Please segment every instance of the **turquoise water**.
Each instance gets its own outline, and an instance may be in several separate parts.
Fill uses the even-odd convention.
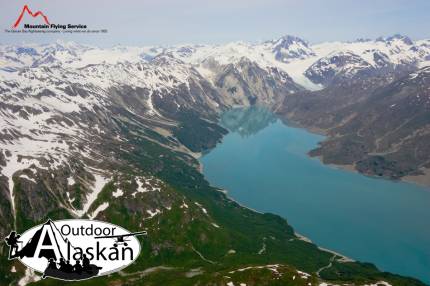
[[[201,158],[205,175],[211,184],[228,190],[229,196],[249,207],[260,211],[276,213],[286,218],[296,231],[306,236],[320,246],[334,250],[354,259],[373,263],[383,270],[418,278],[430,284],[430,189],[411,184],[367,177],[359,174],[324,165],[317,159],[309,158],[306,153],[315,147],[325,137],[309,133],[305,130],[284,125],[269,112],[263,108],[235,109],[224,114],[221,123],[231,131],[217,147]]]

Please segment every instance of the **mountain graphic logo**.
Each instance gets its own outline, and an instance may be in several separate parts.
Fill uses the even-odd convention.
[[[50,23],[47,17],[43,12],[39,11],[33,13],[28,6],[29,5],[24,5],[24,6],[20,14],[15,22],[13,26],[13,28],[17,28],[21,22],[25,14],[27,14],[34,18],[41,17],[45,23],[45,24],[50,25]]]

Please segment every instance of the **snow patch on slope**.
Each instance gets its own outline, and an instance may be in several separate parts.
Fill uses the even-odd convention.
[[[105,202],[103,203],[96,208],[92,213],[87,216],[91,219],[92,219],[96,218],[99,213],[105,210],[109,207],[109,203],[107,202]]]
[[[85,214],[86,214],[90,207],[94,202],[97,198],[98,194],[102,191],[103,187],[110,181],[110,178],[102,175],[98,173],[93,173],[95,180],[93,184],[92,192],[91,193],[87,195],[86,202],[81,210],[75,210],[75,213],[80,217],[81,217]]]

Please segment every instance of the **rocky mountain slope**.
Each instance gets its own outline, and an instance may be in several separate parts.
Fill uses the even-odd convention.
[[[158,285],[174,280],[180,285],[240,284],[253,285],[321,285],[348,284],[423,285],[418,281],[379,271],[373,265],[346,260],[338,255],[318,249],[315,245],[296,236],[285,220],[273,215],[256,213],[231,201],[220,191],[208,185],[198,170],[197,153],[213,148],[227,131],[218,125],[218,113],[235,106],[265,105],[305,125],[331,131],[334,136],[353,133],[358,127],[352,123],[375,124],[365,119],[388,120],[377,116],[386,103],[404,105],[412,99],[417,116],[416,121],[407,121],[418,131],[412,135],[407,133],[409,126],[390,133],[390,126],[374,125],[386,133],[382,138],[370,132],[358,134],[369,141],[378,139],[378,146],[367,149],[357,167],[368,173],[372,173],[371,153],[412,148],[418,138],[423,145],[416,157],[422,158],[426,143],[426,110],[414,95],[420,91],[420,100],[426,100],[426,68],[396,81],[405,72],[416,70],[428,60],[428,42],[413,43],[399,37],[353,43],[310,45],[296,37],[287,36],[280,39],[257,44],[235,43],[220,46],[136,47],[117,47],[106,49],[61,42],[50,45],[0,46],[0,236],[4,236],[12,229],[23,230],[47,219],[86,217],[110,221],[131,230],[146,228],[149,234],[148,239],[141,239],[143,251],[136,264],[115,275],[91,280],[86,285],[141,284]],[[0,284],[26,284],[39,278],[18,264],[5,260],[5,245],[0,248]],[[368,76],[352,76],[367,68],[378,69],[375,63],[365,58],[369,53],[386,53],[385,62],[394,67]],[[346,58],[327,65],[322,59],[334,51],[343,52]],[[348,121],[348,113],[353,106],[357,106],[357,121]],[[398,111],[406,116],[398,121],[406,122],[410,109]],[[321,110],[315,116],[307,118],[313,108]],[[54,280],[43,280],[36,284],[55,284]],[[427,162],[417,159],[415,163],[425,167]],[[373,110],[365,103],[375,102]],[[309,76],[310,70],[321,77]],[[345,95],[345,86],[352,92]],[[371,45],[375,51],[366,52]],[[344,51],[353,49],[353,55]]]
[[[363,87],[363,82],[342,86],[343,92],[340,94],[330,89],[312,94],[305,100],[299,96],[295,99],[285,103],[284,108],[280,112],[306,126],[318,127],[329,135],[328,139],[322,143],[318,149],[310,153],[315,156],[322,156],[324,163],[344,165],[354,165],[357,170],[366,174],[397,179],[409,175],[422,175],[429,167],[429,152],[430,94],[430,84],[429,67],[425,67],[391,82],[387,79],[372,83],[367,82]],[[311,103],[312,109],[306,110]]]
[[[430,117],[429,96],[430,87],[429,82],[429,68],[425,67],[416,71],[397,77],[391,75],[352,80],[337,84],[320,91],[309,93],[296,94],[286,99],[282,107],[277,110],[280,115],[287,119],[314,130],[328,135],[328,139],[321,143],[319,148],[309,153],[314,156],[320,156],[325,164],[350,165],[360,172],[369,175],[397,179],[411,175],[410,179],[418,180],[428,172],[430,156],[428,152],[430,145],[427,137],[430,131],[429,124]]]

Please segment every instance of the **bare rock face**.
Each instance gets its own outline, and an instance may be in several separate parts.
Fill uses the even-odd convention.
[[[288,74],[274,67],[268,69],[264,69],[244,57],[241,61],[236,64],[230,64],[226,66],[216,75],[215,86],[218,87],[222,97],[230,106],[239,105],[243,105],[248,106],[257,104],[271,106],[276,105],[282,101],[284,97],[303,89],[300,85],[296,84]]]

